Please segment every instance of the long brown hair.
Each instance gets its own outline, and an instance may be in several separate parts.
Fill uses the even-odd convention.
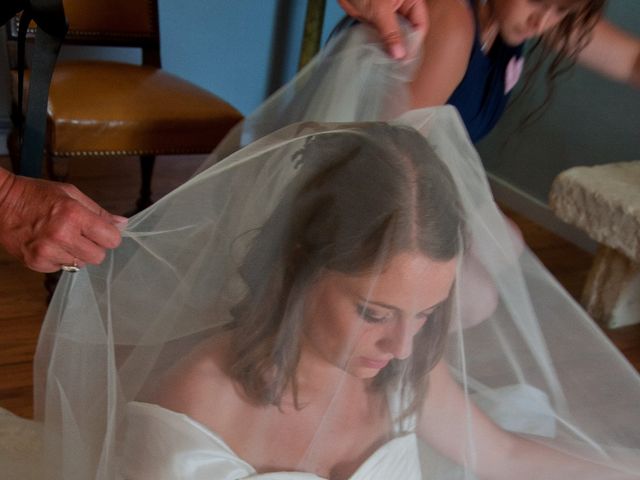
[[[519,125],[519,129],[526,127],[541,117],[548,107],[555,92],[555,81],[562,75],[567,72],[576,64],[578,56],[591,39],[594,28],[602,16],[606,0],[575,0],[580,4],[578,8],[570,12],[560,23],[537,39],[528,52],[528,58],[535,58],[535,60],[527,66],[524,83],[514,101],[518,101],[531,93],[536,75],[548,64],[544,75],[546,80],[544,100],[525,116]]]
[[[413,129],[380,123],[352,125],[341,132],[314,136],[296,155],[300,171],[290,188],[256,235],[240,267],[240,273],[247,286],[246,295],[233,309],[230,374],[242,387],[249,398],[259,404],[279,404],[286,389],[291,387],[297,407],[296,370],[300,356],[301,316],[305,288],[325,269],[351,274],[365,273],[401,251],[416,251],[441,261],[453,259],[463,248],[463,221],[456,188],[448,170],[424,138]],[[400,379],[412,387],[417,402],[426,392],[426,375],[441,357],[449,324],[448,305],[433,314],[414,340],[414,354],[405,361],[394,360],[378,374],[371,388],[381,391]]]

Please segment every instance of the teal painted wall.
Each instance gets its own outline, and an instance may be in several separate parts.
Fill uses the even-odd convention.
[[[294,74],[297,67],[306,7],[306,0],[193,0],[185,0],[179,3],[174,0],[160,0],[160,26],[162,42],[162,58],[166,69],[184,77],[224,98],[246,114],[258,106],[265,98]],[[341,16],[341,12],[335,0],[328,0],[325,18],[325,34]]]

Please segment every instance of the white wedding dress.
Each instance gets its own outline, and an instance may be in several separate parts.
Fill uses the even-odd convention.
[[[217,433],[186,415],[157,405],[143,402],[132,402],[127,405],[126,420],[127,432],[123,450],[122,477],[128,480],[154,479],[159,480],[236,480],[240,479],[303,480],[325,480],[315,474],[302,472],[272,472],[260,474],[248,463],[239,457]],[[530,386],[522,385],[498,389],[491,400],[478,398],[474,399],[493,420],[507,430],[544,437],[553,437],[556,426],[553,412],[544,393]],[[429,451],[425,445],[419,446],[419,441],[415,432],[415,417],[394,425],[395,438],[384,444],[362,463],[348,480],[387,480],[391,479],[418,480],[422,478],[421,462],[429,461]],[[399,397],[391,396],[388,401],[394,418],[402,410]],[[459,470],[451,465],[450,478],[457,478]]]
[[[273,472],[260,474],[249,464],[238,456],[219,435],[184,414],[180,414],[156,405],[133,401],[127,408],[127,437],[125,443],[122,476],[128,480],[152,479],[157,480],[233,480],[244,479],[277,480],[322,480],[319,476],[310,473],[296,472]],[[383,445],[361,464],[349,480],[387,480],[393,478],[412,480],[422,478],[419,459],[418,440],[413,432],[395,438]]]

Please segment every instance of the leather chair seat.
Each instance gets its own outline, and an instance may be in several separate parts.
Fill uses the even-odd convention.
[[[58,62],[53,76],[48,106],[48,124],[47,131],[50,154],[60,157],[86,155],[148,155],[210,152],[232,126],[242,119],[242,115],[234,108],[210,92],[165,71],[153,67],[101,61]],[[14,71],[13,84],[17,88],[17,76]],[[25,84],[29,80],[25,74]]]

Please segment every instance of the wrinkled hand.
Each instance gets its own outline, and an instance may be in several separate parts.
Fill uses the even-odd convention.
[[[340,5],[348,15],[371,24],[378,30],[389,53],[395,59],[403,58],[406,54],[406,48],[404,44],[400,27],[396,14],[400,14],[408,19],[415,29],[425,34],[428,27],[428,14],[425,0],[337,0]]]
[[[106,250],[117,247],[121,240],[120,230],[126,226],[127,218],[111,215],[72,185],[22,177],[0,170],[0,244],[11,254],[23,262],[27,267],[40,272],[51,272],[60,270],[61,265],[76,265],[81,267],[87,264],[99,264],[105,258]]]

